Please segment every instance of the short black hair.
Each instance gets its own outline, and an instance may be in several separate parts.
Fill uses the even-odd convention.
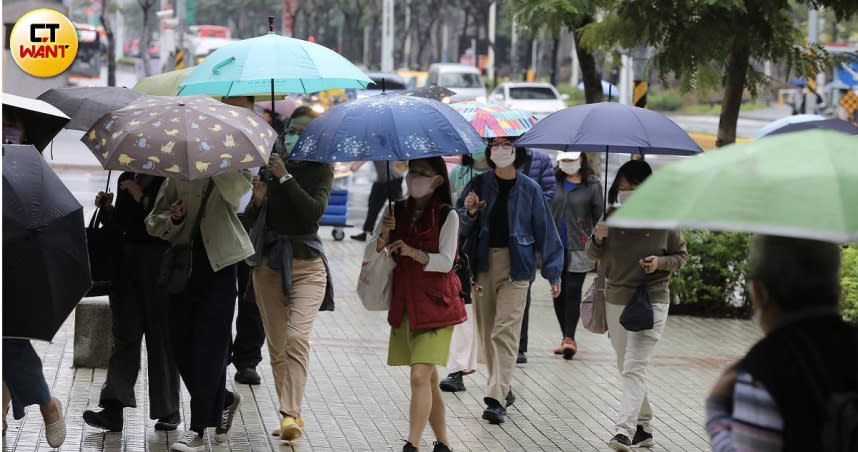
[[[609,204],[616,204],[619,190],[619,182],[621,177],[631,184],[636,185],[640,184],[653,173],[649,164],[643,160],[630,160],[621,166],[617,172],[608,193],[608,200]]]
[[[524,147],[515,147],[515,159],[513,165],[516,169],[518,169],[527,164],[531,158]],[[486,157],[488,164],[492,169],[496,168],[495,163],[491,159],[491,151],[495,138],[489,138],[486,150]],[[497,137],[500,138],[507,138],[513,142],[515,141],[514,137]]]
[[[836,307],[840,297],[840,274],[841,254],[840,247],[834,243],[804,239],[765,235],[755,235],[751,241],[749,260],[748,279],[761,283],[775,304],[785,312],[820,307]]]
[[[290,116],[290,119],[294,119],[300,117],[309,117],[313,119],[317,118],[320,115],[316,111],[311,108],[307,106],[300,106],[294,110]]]

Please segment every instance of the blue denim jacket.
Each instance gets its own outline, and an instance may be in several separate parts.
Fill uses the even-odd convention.
[[[542,255],[542,276],[552,284],[560,283],[563,269],[564,249],[541,187],[532,179],[519,173],[515,183],[510,192],[508,210],[510,214],[509,225],[510,237],[509,248],[511,264],[510,279],[514,281],[532,281],[536,273],[536,260],[537,252]],[[489,213],[493,207],[498,195],[498,185],[493,171],[488,171],[473,178],[464,189],[457,203],[457,208],[462,223],[461,235],[465,237],[472,233],[474,227],[479,224],[479,237],[476,253],[476,272],[488,272],[489,238]],[[464,200],[475,187],[477,195],[487,204],[472,218],[464,206]]]

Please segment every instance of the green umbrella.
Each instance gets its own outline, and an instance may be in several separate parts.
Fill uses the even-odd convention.
[[[193,66],[185,69],[176,70],[147,77],[139,81],[133,88],[134,90],[145,94],[163,96],[176,96],[179,90],[179,86],[193,70]]]
[[[676,229],[700,229],[748,232],[840,242],[858,241],[858,137],[825,130],[814,130],[769,137],[748,143],[732,145],[664,167],[651,176],[608,221],[608,226],[628,228]]]

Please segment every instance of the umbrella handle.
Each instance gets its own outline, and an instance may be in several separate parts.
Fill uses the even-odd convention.
[[[105,193],[110,193],[110,189],[109,191],[110,186],[110,182],[112,170],[108,170],[107,182],[106,184]]]

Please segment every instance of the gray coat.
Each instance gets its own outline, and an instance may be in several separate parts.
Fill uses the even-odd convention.
[[[602,186],[597,176],[590,176],[587,184],[580,183],[573,191],[567,191],[562,181],[557,180],[555,196],[549,206],[556,225],[558,232],[562,231],[562,221],[565,216],[566,222],[568,245],[566,252],[566,267],[568,272],[587,272],[593,270],[594,266],[593,262],[587,257],[585,249],[587,241],[603,212],[604,206]]]

